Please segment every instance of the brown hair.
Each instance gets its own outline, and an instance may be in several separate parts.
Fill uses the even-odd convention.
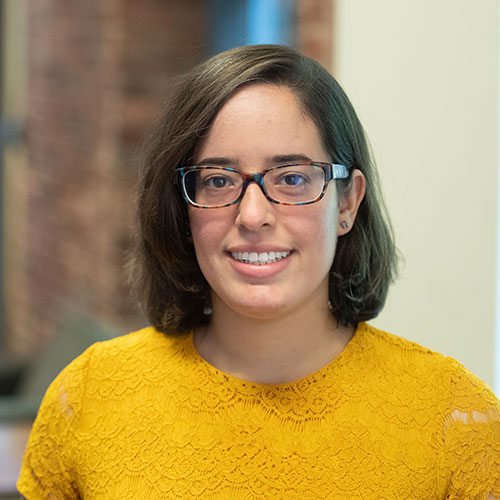
[[[138,220],[137,239],[132,261],[133,280],[144,310],[151,324],[161,331],[171,334],[179,333],[207,323],[210,318],[202,312],[210,300],[210,288],[199,269],[190,235],[186,203],[174,183],[176,167],[192,164],[199,141],[207,134],[216,115],[239,87],[256,82],[285,86],[294,92],[304,111],[317,125],[326,149],[333,161],[361,171],[366,178],[366,193],[351,231],[339,238],[335,257],[330,271],[329,296],[335,318],[346,326],[375,317],[383,307],[389,286],[397,273],[397,255],[392,231],[380,193],[378,176],[362,126],[349,100],[337,82],[321,65],[287,46],[255,45],[235,48],[217,55],[195,68],[182,78],[175,89],[152,137],[142,171],[138,203]],[[351,178],[336,182],[340,193],[349,189]]]

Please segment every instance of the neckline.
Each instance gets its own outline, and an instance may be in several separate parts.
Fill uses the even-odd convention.
[[[230,383],[234,386],[238,386],[243,389],[271,389],[282,390],[293,389],[297,386],[301,386],[312,383],[325,378],[327,373],[331,371],[336,371],[347,365],[362,349],[362,339],[366,332],[367,327],[366,323],[359,322],[352,337],[342,352],[324,366],[306,376],[296,380],[280,384],[268,384],[250,381],[241,378],[223,371],[211,364],[199,354],[194,345],[194,332],[191,331],[187,339],[187,354],[202,368],[220,382]]]

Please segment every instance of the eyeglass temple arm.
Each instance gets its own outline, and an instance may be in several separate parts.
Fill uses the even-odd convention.
[[[331,168],[327,169],[327,177],[326,181],[328,182],[333,179],[343,179],[348,177],[349,176],[349,172],[348,168],[344,165],[340,164],[330,164]]]

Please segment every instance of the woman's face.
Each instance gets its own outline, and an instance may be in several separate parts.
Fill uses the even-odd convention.
[[[212,291],[212,305],[214,314],[226,307],[244,316],[262,319],[284,314],[307,305],[325,308],[328,300],[328,275],[335,253],[338,224],[338,202],[334,180],[320,202],[302,206],[288,206],[275,204],[267,200],[257,184],[250,183],[242,200],[234,206],[206,210],[189,206],[190,225],[198,263]],[[196,164],[225,164],[249,173],[257,173],[289,159],[298,159],[327,162],[332,161],[323,146],[317,126],[301,110],[294,95],[288,88],[267,84],[252,84],[241,89],[228,101],[217,115],[208,135],[203,141],[196,156]],[[267,258],[275,257],[274,262],[259,265],[238,259],[245,252],[257,254],[267,253]]]

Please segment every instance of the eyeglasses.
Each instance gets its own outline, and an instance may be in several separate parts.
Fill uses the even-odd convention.
[[[330,181],[334,179],[343,179],[349,177],[349,171],[345,165],[320,162],[303,162],[275,166],[256,174],[249,174],[230,167],[216,166],[195,166],[176,168],[177,175],[176,181],[181,188],[185,200],[192,206],[205,209],[226,207],[238,203],[243,197],[250,182],[258,184],[266,198],[273,203],[285,205],[305,205],[317,202],[323,197]]]

